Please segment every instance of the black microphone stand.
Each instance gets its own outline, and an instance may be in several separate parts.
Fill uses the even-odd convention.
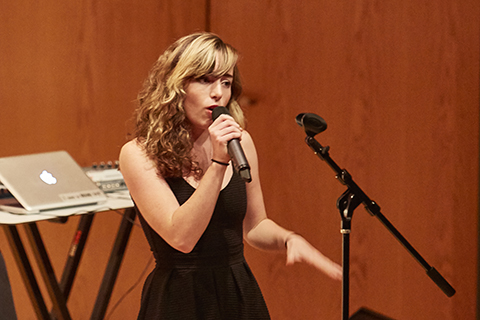
[[[329,146],[324,147],[314,139],[312,135],[307,135],[305,140],[307,144],[321,160],[326,161],[329,166],[335,171],[336,177],[343,185],[347,186],[347,190],[337,199],[337,207],[340,212],[342,221],[341,226],[341,231],[343,240],[342,245],[343,256],[342,260],[343,268],[342,295],[342,320],[348,320],[349,316],[349,271],[350,243],[351,223],[354,210],[362,203],[372,216],[376,216],[381,222],[410,253],[425,270],[427,274],[448,297],[455,295],[455,290],[443,277],[435,268],[431,267],[400,233],[383,215],[377,203],[369,198],[357,184],[353,181],[352,177],[345,169],[341,169],[331,158],[329,154]]]

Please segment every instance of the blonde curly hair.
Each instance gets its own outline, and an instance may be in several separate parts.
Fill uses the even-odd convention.
[[[164,177],[179,177],[191,174],[199,178],[203,173],[197,162],[192,158],[191,151],[193,146],[190,123],[186,117],[183,104],[186,94],[184,88],[189,80],[209,76],[220,77],[234,67],[234,77],[231,88],[232,92],[230,100],[227,106],[233,118],[244,128],[245,122],[242,110],[237,102],[242,90],[239,73],[237,67],[238,53],[234,48],[224,42],[215,34],[203,32],[189,35],[179,39],[175,42],[160,56],[151,69],[142,89],[137,98],[138,107],[135,113],[136,119],[135,137],[150,158],[155,162],[158,174]],[[220,58],[216,60],[216,54],[220,54]]]

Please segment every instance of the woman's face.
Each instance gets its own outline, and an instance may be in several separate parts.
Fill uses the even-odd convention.
[[[187,83],[185,88],[186,96],[184,102],[184,107],[187,119],[191,122],[194,138],[196,138],[212,124],[212,109],[218,106],[227,106],[228,103],[231,97],[231,88],[233,80],[233,68],[221,77],[216,77],[209,75],[204,76],[200,78],[191,80]]]

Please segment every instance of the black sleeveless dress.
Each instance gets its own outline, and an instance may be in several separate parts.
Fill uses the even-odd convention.
[[[226,187],[221,191],[209,225],[191,253],[184,254],[171,247],[154,231],[137,211],[142,226],[156,261],[156,267],[147,278],[143,289],[141,305],[138,320],[230,320],[270,319],[264,299],[256,281],[243,255],[243,221],[246,211],[246,197],[245,182],[235,173]],[[181,206],[196,190],[182,178],[171,178],[166,180]]]

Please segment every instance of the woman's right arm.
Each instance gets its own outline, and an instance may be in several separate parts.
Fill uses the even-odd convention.
[[[129,191],[144,218],[155,231],[168,243],[174,248],[182,252],[188,253],[192,250],[208,226],[216,204],[222,185],[226,170],[226,166],[212,162],[205,171],[198,186],[190,198],[180,206],[165,179],[158,175],[155,165],[135,139],[123,145],[119,158],[121,171]],[[234,138],[240,138],[242,133],[240,127],[230,116],[221,115],[208,127],[208,132],[204,132],[208,137],[210,144],[212,158],[225,163],[230,159],[227,148],[227,142]]]
[[[210,165],[193,195],[181,206],[179,204],[165,179],[158,175],[154,162],[148,158],[140,145],[135,141],[131,141],[123,146],[119,158],[121,171],[129,191],[144,218],[155,231],[168,243],[174,248],[186,254],[192,250],[207,227],[212,215],[221,187],[226,167],[215,163]]]

